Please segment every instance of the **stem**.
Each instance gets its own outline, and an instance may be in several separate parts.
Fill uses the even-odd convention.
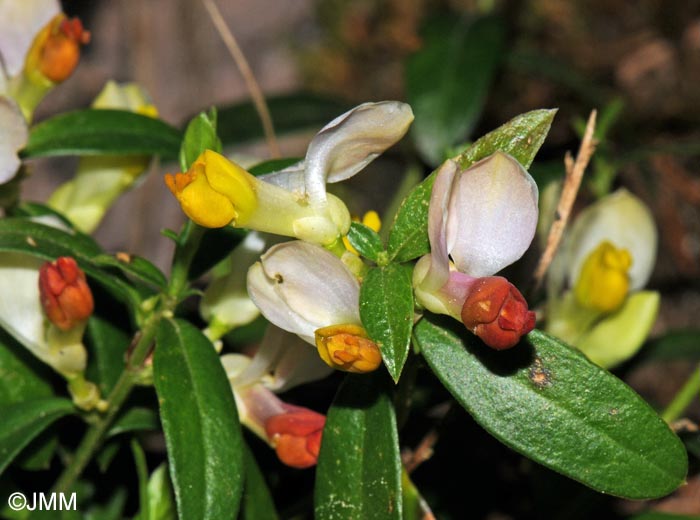
[[[181,234],[180,239],[175,252],[171,273],[171,277],[168,289],[168,295],[175,298],[179,297],[187,285],[189,269],[200,242],[206,229],[197,225],[190,220],[188,220]]]
[[[157,326],[160,320],[160,315],[154,315],[144,328],[141,336],[126,367],[109,395],[107,412],[101,417],[99,421],[90,427],[78,447],[71,462],[66,468],[53,487],[53,492],[68,492],[75,481],[80,475],[100,446],[104,437],[114,420],[122,405],[129,395],[138,378],[140,368],[148,354],[156,333]]]
[[[698,365],[683,386],[676,395],[672,401],[660,415],[667,423],[673,422],[680,418],[686,409],[691,403],[700,393],[700,365]]]

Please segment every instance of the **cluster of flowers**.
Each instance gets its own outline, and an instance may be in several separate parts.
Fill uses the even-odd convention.
[[[304,160],[286,169],[257,177],[215,151],[205,150],[186,172],[166,175],[165,181],[187,215],[201,227],[244,227],[251,232],[230,256],[230,270],[212,280],[201,301],[201,313],[208,324],[205,333],[216,345],[225,333],[262,315],[272,324],[254,355],[224,354],[220,358],[230,382],[242,422],[273,447],[284,464],[301,468],[316,464],[325,417],[317,412],[281,401],[275,393],[324,377],[334,370],[365,374],[381,366],[381,350],[363,328],[359,310],[360,288],[365,265],[345,240],[352,218],[344,201],[327,192],[326,185],[352,177],[405,135],[413,119],[411,108],[402,102],[363,103],[329,123],[311,140]],[[450,159],[436,172],[429,207],[428,232],[431,252],[418,260],[413,273],[414,296],[423,309],[453,317],[490,347],[501,351],[515,346],[535,325],[535,315],[518,289],[497,273],[520,258],[530,246],[538,223],[538,188],[532,177],[512,156],[498,152],[465,169]],[[599,202],[581,215],[550,276],[548,329],[586,351],[595,361],[608,366],[632,356],[649,330],[631,337],[625,320],[645,309],[649,328],[659,303],[656,293],[635,292],[645,284],[654,261],[656,232],[648,210],[633,196],[623,191]],[[71,257],[44,263],[22,254],[0,254],[0,289],[14,290],[16,300],[0,300],[0,324],[39,358],[65,377],[76,404],[86,409],[105,409],[96,386],[83,378],[87,354],[81,340],[94,303],[84,274]],[[27,124],[39,99],[71,72],[89,35],[77,20],[66,20],[53,0],[26,3],[43,7],[32,16],[16,2],[0,1],[0,14],[15,20],[22,31],[0,33],[0,49],[5,69],[0,81],[0,183],[11,179],[21,166],[16,152],[27,143]],[[147,168],[147,158],[129,157],[84,159],[75,178],[58,189],[49,202],[83,231],[92,232],[113,200]],[[137,87],[109,84],[93,105],[102,108],[124,108],[149,115],[157,113]],[[616,330],[625,348],[612,354],[597,339],[608,336]],[[631,234],[623,214],[632,215],[635,232]],[[381,222],[371,213],[368,222],[377,230]],[[275,235],[294,239],[280,243]]]

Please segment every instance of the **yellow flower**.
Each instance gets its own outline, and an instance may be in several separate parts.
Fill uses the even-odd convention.
[[[186,173],[166,174],[165,181],[168,187],[178,200],[184,212],[195,222],[205,227],[214,228],[222,227],[231,223],[238,226],[245,225],[256,208],[258,203],[254,185],[256,179],[242,168],[219,154],[210,150],[205,150]]]
[[[627,296],[630,284],[629,271],[632,264],[632,257],[628,250],[616,247],[608,241],[604,241],[589,254],[584,262],[574,290],[578,302],[584,307],[604,312],[611,312],[619,308],[624,302]]]

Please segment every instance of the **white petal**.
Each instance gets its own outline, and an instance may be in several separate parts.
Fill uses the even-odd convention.
[[[0,184],[7,182],[13,178],[19,168],[21,162],[17,154],[18,151],[25,146],[28,138],[28,131],[26,122],[20,110],[14,102],[7,98],[0,96]]]
[[[517,160],[506,154],[498,152],[462,172],[455,182],[448,210],[447,235],[448,249],[457,268],[461,272],[476,277],[490,276],[519,259],[528,248],[534,236],[538,217],[538,191],[535,182]]]
[[[304,160],[297,163],[282,170],[258,176],[259,179],[274,185],[278,186],[296,194],[301,198],[305,193],[305,175]]]
[[[10,77],[17,75],[23,69],[25,57],[30,48],[34,38],[37,34],[54,16],[60,12],[60,6],[58,0],[0,0],[0,22],[2,26],[0,33],[0,56],[4,64],[5,70]]]
[[[261,262],[250,268],[248,276],[248,289],[251,297],[266,318],[279,327],[299,335],[309,343],[314,344],[314,332],[317,328],[338,324],[352,323],[359,324],[359,284],[355,278],[338,258],[322,248],[305,242],[293,241],[274,246],[261,258]]]
[[[366,103],[358,106],[333,120],[320,131],[311,142],[308,148],[305,161],[305,184],[306,192],[313,203],[323,202],[325,198],[325,182],[338,182],[353,176],[361,170],[385,150],[394,144],[404,136],[413,120],[413,114],[409,105],[394,101],[385,101],[376,103]]]
[[[568,256],[569,274],[569,284],[575,284],[582,265],[588,255],[603,241],[610,241],[615,247],[627,249],[632,254],[632,265],[629,272],[630,278],[630,290],[636,290],[642,288],[648,280],[655,263],[657,244],[657,231],[651,212],[643,202],[626,190],[622,189],[603,198],[580,213],[572,227],[571,232],[566,244],[566,252]]]

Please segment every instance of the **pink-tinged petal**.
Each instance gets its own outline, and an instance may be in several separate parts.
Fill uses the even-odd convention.
[[[13,178],[19,169],[21,162],[17,154],[19,150],[25,146],[28,138],[28,131],[26,122],[20,110],[14,102],[7,98],[0,96],[0,184],[7,182]]]
[[[497,152],[461,173],[455,182],[448,210],[447,233],[448,250],[458,270],[475,277],[489,276],[518,260],[528,248],[535,234],[538,216],[538,189],[533,179],[517,160],[506,154]]]
[[[7,75],[11,77],[17,75],[23,68],[26,55],[36,35],[54,16],[60,12],[60,3],[56,0],[0,0],[0,22],[2,26],[0,33],[0,60]]]
[[[305,187],[311,203],[323,203],[325,199],[325,186],[327,182],[336,182],[344,180],[356,174],[380,154],[403,137],[414,117],[409,105],[394,101],[362,104],[336,118],[323,128],[314,138],[308,147],[305,162]]]
[[[354,276],[337,257],[320,247],[302,241],[294,241],[276,245],[261,257],[261,261],[249,270],[248,283],[249,294],[266,318],[279,327],[299,335],[309,343],[314,344],[314,331],[319,328],[340,323],[359,323],[359,284]]]
[[[423,289],[434,292],[438,290],[447,282],[449,274],[449,261],[447,239],[447,226],[449,202],[458,170],[458,166],[456,162],[448,160],[441,167],[437,173],[433,186],[429,207],[428,230],[431,249],[431,261],[430,268],[421,284]]]

